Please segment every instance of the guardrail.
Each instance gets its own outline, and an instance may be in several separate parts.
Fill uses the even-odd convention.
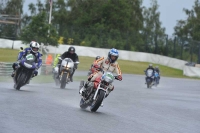
[[[12,67],[12,63],[10,63],[0,62],[0,76],[6,76],[11,75],[11,74],[13,71]]]
[[[0,62],[0,76],[10,76],[12,74],[13,70],[12,65],[14,63],[8,62]],[[43,64],[39,70],[38,71],[38,75],[48,75],[52,74],[52,66],[50,65]]]

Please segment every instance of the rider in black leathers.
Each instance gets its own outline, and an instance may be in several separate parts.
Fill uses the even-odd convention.
[[[160,71],[158,66],[157,65],[154,69],[160,76]]]
[[[154,76],[155,69],[154,69],[152,64],[149,64],[148,68],[145,70],[145,74],[146,73],[148,69],[152,69],[153,70],[153,74]],[[147,79],[147,77],[145,77],[145,82]],[[145,83],[146,85],[146,82]]]
[[[62,59],[67,58],[73,59],[71,60],[74,62],[80,61],[79,60],[78,56],[75,52],[75,49],[72,45],[71,47],[69,47],[68,51],[64,52],[61,56]],[[78,66],[77,64],[74,64],[74,68],[72,73],[70,77],[70,81],[73,82],[73,75]],[[63,60],[59,60],[58,64],[59,68],[58,66],[59,70],[59,74],[57,78],[59,78],[60,73],[61,75],[60,69],[60,65],[62,61]]]

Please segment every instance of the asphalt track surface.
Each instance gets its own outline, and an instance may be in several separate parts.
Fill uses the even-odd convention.
[[[68,84],[66,89],[62,89],[55,87],[54,83],[42,84],[38,84],[30,83],[29,85],[22,87],[20,91],[13,90],[13,83],[0,83],[0,133],[200,133],[200,81],[196,80],[169,78],[162,77],[160,85],[151,89],[147,89],[144,83],[144,76],[123,74],[123,81],[114,81],[115,89],[104,101],[104,107],[100,107],[97,112],[93,113],[88,109],[84,110],[80,109],[79,105],[80,97],[78,93],[79,82],[75,82]],[[75,75],[83,75],[87,72],[79,72]]]

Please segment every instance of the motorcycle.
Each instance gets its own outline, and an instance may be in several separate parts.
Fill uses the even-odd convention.
[[[154,84],[154,73],[152,69],[148,69],[147,71],[144,71],[146,75],[146,80],[147,88],[151,88]]]
[[[89,70],[87,77],[88,76],[89,76],[95,72],[98,67],[98,65],[94,64],[92,64],[90,69]]]
[[[60,84],[60,88],[64,89],[67,83],[68,84],[70,81],[70,77],[72,73],[74,68],[74,64],[79,64],[79,62],[74,62],[69,58],[62,59],[60,58],[58,59],[62,60],[60,67],[61,75],[60,73],[59,80]]]
[[[158,73],[158,72],[155,71],[154,76],[154,84],[156,87],[159,83],[159,77],[160,77]]]
[[[113,76],[113,74],[109,72],[105,72],[102,76],[96,78],[94,82],[90,82],[95,85],[94,86],[93,88],[87,88],[81,96],[80,104],[80,108],[85,109],[89,106],[90,106],[90,110],[93,112],[96,112],[97,110],[101,105],[101,104],[103,101],[108,95],[108,89],[110,84],[116,79],[118,80],[117,76]],[[80,84],[79,92],[84,85],[84,81],[81,81]]]
[[[30,80],[33,74],[36,67],[36,62],[35,64],[36,58],[33,54],[29,54],[25,56],[19,63],[16,70],[15,75],[13,78],[14,80],[14,87],[16,90],[20,90],[21,87],[29,83]]]

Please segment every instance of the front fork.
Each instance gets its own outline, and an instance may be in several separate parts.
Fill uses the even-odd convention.
[[[100,84],[99,84],[97,89],[93,98],[93,100],[95,100],[99,91],[99,90],[103,90],[105,92],[104,99],[105,97],[107,89],[108,91],[108,87],[105,89],[100,87]]]
[[[64,71],[66,72],[62,71],[60,77],[60,81],[62,79],[63,73],[67,73],[66,81],[67,80],[69,80],[70,74],[70,72],[68,72]]]

